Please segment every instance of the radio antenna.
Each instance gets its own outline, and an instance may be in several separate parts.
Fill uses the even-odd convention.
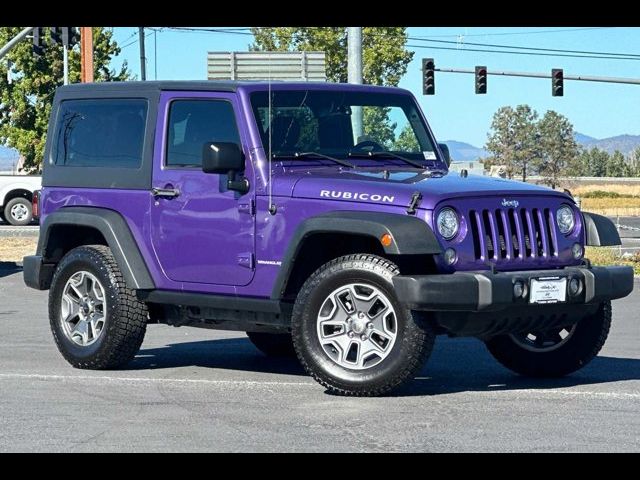
[[[269,53],[268,58],[268,132],[268,163],[267,161],[268,169],[268,201],[269,205],[268,210],[271,215],[275,215],[277,208],[273,201],[272,167],[272,114],[272,100],[271,77],[271,53]]]

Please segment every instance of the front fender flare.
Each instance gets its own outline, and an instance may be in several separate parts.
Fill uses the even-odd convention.
[[[354,234],[372,237],[378,240],[385,234],[390,234],[394,241],[388,246],[383,246],[385,253],[391,255],[411,255],[438,254],[442,253],[442,249],[433,231],[426,222],[415,217],[399,214],[372,212],[346,211],[333,211],[308,218],[299,224],[290,240],[286,251],[272,291],[272,299],[281,298],[285,289],[296,259],[305,238],[318,233]]]
[[[586,245],[591,246],[614,246],[621,245],[621,240],[616,227],[610,219],[604,216],[592,213],[583,212],[584,223],[586,236]]]

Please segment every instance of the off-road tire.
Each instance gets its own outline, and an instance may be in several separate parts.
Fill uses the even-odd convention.
[[[589,363],[600,351],[606,340],[611,326],[612,312],[610,300],[600,305],[596,313],[579,321],[571,337],[556,349],[548,352],[537,352],[525,349],[513,340],[510,335],[503,335],[497,336],[485,342],[488,349],[495,359],[507,368],[521,375],[532,377],[548,378],[561,377],[577,371]]]
[[[32,207],[31,203],[27,198],[21,197],[16,197],[8,201],[4,208],[3,217],[2,215],[3,220],[11,225],[16,226],[22,226],[29,225],[33,219]],[[11,213],[11,209],[18,204],[22,204],[27,208],[29,213],[27,217],[22,220],[18,220],[12,217]]]
[[[245,332],[254,346],[264,354],[269,357],[295,357],[295,352],[292,341],[291,334],[283,334],[260,332]]]
[[[398,267],[384,258],[367,254],[353,254],[335,259],[322,266],[309,277],[297,295],[292,316],[292,335],[294,348],[301,363],[310,376],[327,388],[329,393],[348,396],[378,396],[387,394],[412,380],[421,369],[432,350],[435,336],[433,328],[419,316],[400,304],[393,289],[392,278],[399,273]],[[397,336],[388,356],[378,364],[364,370],[352,370],[335,363],[322,348],[316,332],[319,311],[326,296],[336,289],[351,282],[359,282],[375,286],[388,298],[397,314]]]
[[[75,248],[66,254],[59,263],[54,274],[49,295],[49,315],[51,328],[57,347],[66,360],[76,368],[87,369],[116,369],[130,362],[136,355],[144,339],[148,317],[147,306],[138,300],[133,291],[126,286],[123,276],[109,248],[102,245],[89,245]],[[67,337],[61,324],[61,302],[64,286],[70,277],[82,269],[91,273],[103,284],[107,304],[105,322],[102,332],[94,344],[86,346],[77,345]]]

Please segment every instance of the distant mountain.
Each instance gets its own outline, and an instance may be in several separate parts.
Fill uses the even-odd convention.
[[[485,158],[490,155],[486,150],[479,148],[467,143],[454,140],[446,140],[444,142],[449,148],[452,161],[456,162],[471,161],[476,160],[479,158]]]
[[[630,155],[635,149],[640,148],[640,135],[632,135],[626,134],[600,139],[593,138],[576,132],[575,136],[577,143],[587,148],[591,148],[595,147],[603,150],[611,154],[616,150],[618,150],[626,156]]]
[[[595,138],[575,131],[574,136],[575,140],[578,144],[583,145],[598,141],[599,140]]]

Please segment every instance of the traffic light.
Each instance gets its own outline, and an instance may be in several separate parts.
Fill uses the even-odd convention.
[[[80,39],[79,33],[75,27],[61,27],[61,32],[62,44],[68,48],[72,48],[75,44],[79,43]]]
[[[50,36],[52,44],[62,44],[62,28],[60,27],[50,27]]]
[[[434,59],[430,58],[423,58],[422,61],[423,83],[423,95],[435,95],[435,66]]]
[[[552,96],[563,96],[563,69],[552,69]]]
[[[475,94],[487,94],[487,66],[475,66]]]
[[[35,27],[33,30],[33,42],[32,51],[35,56],[39,57],[43,55],[44,51],[44,47],[43,43],[44,39],[44,27]]]

